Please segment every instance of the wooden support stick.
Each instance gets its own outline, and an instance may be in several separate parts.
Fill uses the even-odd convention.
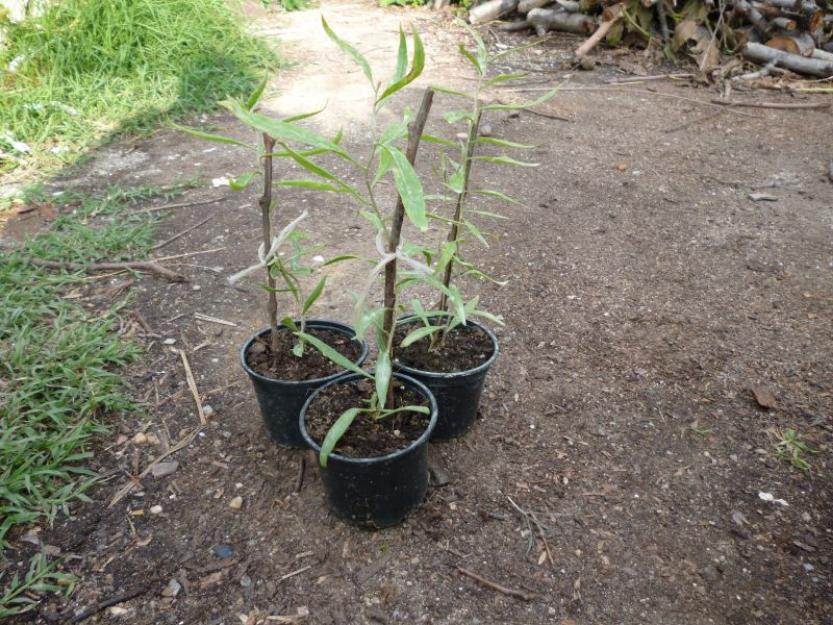
[[[202,425],[206,425],[206,419],[201,400],[192,371],[186,354],[184,350],[180,349],[178,351],[181,357],[186,375],[187,383],[196,404],[199,417]]]
[[[396,304],[396,287],[397,265],[395,258],[386,264],[385,269],[383,339],[385,343],[389,348],[391,361],[393,360],[393,340],[394,320]],[[412,166],[415,164],[417,152],[430,109],[433,101],[434,91],[430,87],[425,90],[420,108],[414,121],[409,124],[409,137],[406,152],[406,158]],[[404,217],[404,205],[400,195],[393,214],[387,245],[387,252],[396,253],[400,240]]]

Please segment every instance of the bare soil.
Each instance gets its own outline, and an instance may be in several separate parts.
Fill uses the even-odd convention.
[[[466,371],[478,367],[490,358],[494,352],[492,341],[484,331],[473,325],[459,326],[448,332],[442,340],[437,337],[437,343],[432,350],[431,337],[423,338],[403,348],[401,345],[394,351],[396,360],[406,366],[425,371],[445,373]],[[418,327],[419,321],[408,324],[397,325],[394,341],[398,346],[408,334]]]
[[[338,454],[351,458],[369,458],[387,455],[406,448],[426,431],[431,416],[412,411],[404,411],[382,419],[376,419],[368,413],[360,414],[333,450]],[[333,424],[348,409],[365,407],[373,392],[373,386],[368,381],[356,381],[326,387],[311,403],[306,415],[307,430],[314,441],[321,445]],[[402,408],[408,406],[429,406],[425,398],[401,384],[394,384],[392,408]]]
[[[271,379],[297,381],[323,378],[344,371],[325,357],[316,349],[307,345],[302,356],[296,356],[292,351],[296,343],[296,337],[288,331],[279,331],[277,352],[272,351],[271,334],[258,338],[249,349],[247,356],[247,363],[256,372]],[[356,362],[361,354],[361,348],[352,339],[334,331],[308,327],[305,332],[319,339],[352,362]]]
[[[71,614],[132,590],[140,595],[88,619],[87,623],[230,625],[279,622],[272,615],[318,625],[366,623],[621,625],[827,625],[833,622],[833,322],[833,188],[826,177],[833,132],[831,111],[736,109],[709,105],[717,89],[662,80],[624,86],[608,83],[630,71],[664,73],[643,54],[598,51],[599,69],[575,74],[566,62],[579,39],[561,33],[506,63],[531,72],[528,90],[572,77],[556,99],[530,112],[491,115],[486,121],[495,136],[535,145],[539,169],[480,169],[477,183],[515,193],[524,205],[482,205],[511,219],[480,227],[494,233],[489,249],[467,244],[466,255],[507,286],[470,282],[460,287],[507,323],[496,330],[502,354],[490,372],[477,425],[462,439],[432,445],[433,462],[445,476],[401,526],[378,532],[359,531],[329,516],[312,457],[270,444],[236,354],[240,344],[266,320],[263,298],[254,276],[240,292],[228,286],[224,277],[254,262],[260,229],[255,190],[239,194],[208,184],[188,200],[223,198],[219,203],[173,210],[158,234],[160,242],[212,215],[212,220],[159,250],[166,255],[200,253],[167,263],[190,278],[185,285],[145,276],[131,288],[137,307],[155,333],[187,351],[202,400],[214,409],[206,427],[174,457],[180,465],[172,475],[139,479],[129,494],[111,506],[115,493],[167,448],[200,425],[178,354],[153,337],[146,337],[147,360],[126,375],[135,395],[151,405],[146,415],[111,416],[114,432],[96,451],[94,466],[111,478],[39,535],[67,557],[63,566],[81,579],[69,601],[52,597],[29,621],[50,624],[63,609]],[[358,150],[364,141],[367,92],[360,73],[321,35],[318,12],[270,14],[248,4],[255,28],[284,42],[284,55],[298,62],[275,77],[266,105],[278,114],[329,106],[316,125],[323,133],[345,128],[345,143]],[[52,187],[162,184],[197,175],[207,180],[241,172],[252,157],[240,148],[218,148],[165,128],[149,139],[103,148],[78,174]],[[462,33],[442,14],[334,0],[321,3],[333,29],[365,50],[374,62],[393,58],[400,21],[413,21],[424,35],[430,61],[424,81],[408,89],[395,106],[416,105],[428,80],[460,87],[471,83],[455,52]],[[297,190],[282,196],[279,220],[310,207],[309,235],[334,253],[374,252],[371,237],[343,196],[323,199]],[[351,292],[364,279],[363,268],[335,266],[316,316],[350,320]],[[804,455],[811,468],[802,472],[777,452],[778,433],[792,427],[815,453]],[[734,90],[738,101],[823,102],[825,97]],[[195,121],[252,141],[256,138],[220,113]],[[455,103],[438,95],[427,132],[454,136],[440,115]],[[14,570],[34,549],[13,535],[8,564]],[[528,597],[509,596],[459,572],[458,566]],[[756,384],[775,395],[775,408],[762,408],[749,389]],[[487,32],[491,47],[529,41]],[[235,328],[194,319],[194,311],[232,322]],[[125,316],[124,335],[142,340],[142,330]],[[137,431],[155,434],[160,444],[133,444]],[[430,169],[435,154],[426,147],[416,166]],[[504,90],[496,96],[507,102],[532,95]],[[85,298],[111,285],[91,280]],[[752,202],[752,192],[771,194],[777,201]]]

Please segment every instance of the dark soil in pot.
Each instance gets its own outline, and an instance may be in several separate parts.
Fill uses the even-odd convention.
[[[421,436],[428,426],[431,416],[414,412],[402,412],[377,421],[368,414],[359,415],[335,448],[335,453],[352,458],[369,458],[386,455],[404,449]],[[331,386],[322,390],[310,405],[306,413],[306,428],[313,440],[320,445],[335,420],[350,407],[363,406],[373,393],[373,384],[365,379]],[[394,408],[410,405],[429,406],[428,400],[413,390],[399,383],[394,388]]]
[[[465,326],[459,326],[450,332],[442,343],[433,350],[428,350],[431,346],[431,338],[427,337],[413,343],[407,347],[397,347],[395,352],[397,361],[403,365],[419,370],[442,373],[463,372],[480,366],[494,354],[494,344],[488,333],[480,326],[470,323]],[[395,341],[397,345],[412,331],[421,325],[421,321],[410,321],[398,324],[395,333]]]
[[[295,356],[291,351],[295,343],[293,335],[287,328],[281,328],[279,332],[280,356],[277,363],[273,362],[270,340],[270,330],[266,328],[253,336],[244,345],[241,351],[242,365],[252,382],[266,428],[273,442],[284,447],[301,448],[306,446],[299,428],[299,417],[302,406],[311,393],[324,384],[347,373],[321,355],[316,348],[308,346],[302,357]],[[360,367],[367,355],[367,343],[353,340],[354,333],[351,327],[336,322],[320,320],[307,320],[306,332],[322,340]]]
[[[439,440],[454,438],[463,434],[471,428],[478,414],[480,398],[488,371],[498,355],[499,350],[497,340],[493,333],[470,318],[465,326],[458,326],[446,335],[445,339],[432,350],[430,337],[423,338],[404,348],[398,346],[394,365],[397,369],[425,384],[436,398],[438,406],[438,421],[432,437]],[[399,321],[395,334],[397,345],[422,322],[416,319],[406,318]]]
[[[344,371],[324,356],[316,349],[308,346],[300,358],[291,353],[297,339],[287,330],[282,328],[278,335],[278,359],[275,358],[271,346],[271,333],[268,332],[257,337],[249,348],[246,356],[249,367],[262,376],[278,380],[289,380],[298,381],[327,377]],[[321,340],[354,363],[362,353],[362,346],[342,332],[324,328],[309,327],[306,332]]]

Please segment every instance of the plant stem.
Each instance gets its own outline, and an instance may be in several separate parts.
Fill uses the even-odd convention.
[[[393,361],[393,339],[396,302],[397,262],[394,257],[385,267],[383,339],[388,348],[391,361]],[[414,121],[409,124],[409,134],[406,155],[407,160],[414,166],[421,138],[433,100],[434,92],[429,86],[425,91],[418,113]],[[399,245],[404,217],[404,205],[400,195],[397,201],[389,233],[387,249],[388,253],[395,253]],[[391,391],[385,399],[383,407],[391,406]]]
[[[479,134],[479,130],[482,113],[478,101],[476,105],[475,112],[469,131],[466,148],[465,161],[463,165],[464,171],[462,189],[457,198],[454,215],[447,239],[449,243],[456,242],[459,235],[459,227],[463,218],[463,210],[468,188],[473,155]],[[453,267],[458,252],[454,252],[445,268],[443,283],[447,290],[451,283]],[[447,294],[442,292],[438,310],[443,311],[447,310],[448,302]],[[441,332],[444,339],[445,331]]]
[[[264,153],[264,179],[263,194],[259,201],[262,215],[262,234],[265,254],[271,246],[272,232],[271,218],[272,198],[273,162],[272,152],[274,148],[275,140],[264,132],[263,137]],[[270,322],[270,338],[273,363],[277,365],[278,353],[278,334],[276,284],[275,280],[271,273],[270,268],[267,264],[268,309]]]

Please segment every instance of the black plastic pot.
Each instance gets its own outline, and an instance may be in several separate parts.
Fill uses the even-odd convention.
[[[497,339],[493,332],[483,325],[469,318],[466,325],[473,325],[487,334],[493,344],[493,351],[490,357],[477,367],[465,371],[444,373],[419,370],[397,362],[393,363],[396,369],[421,382],[430,390],[435,397],[438,405],[438,418],[437,425],[432,436],[432,440],[446,440],[460,436],[470,429],[474,422],[478,412],[480,399],[488,371],[499,355],[499,347]],[[407,323],[415,319],[410,316],[399,319],[398,324]]]
[[[247,358],[248,351],[255,340],[268,334],[271,330],[267,328],[251,336],[242,347],[240,354],[242,367],[251,379],[265,425],[271,439],[280,446],[292,448],[304,448],[306,445],[299,429],[298,418],[304,403],[312,392],[324,385],[345,375],[346,371],[320,378],[298,381],[273,379],[259,374],[248,365]],[[334,331],[352,339],[355,335],[354,330],[348,326],[337,322],[322,320],[307,320],[306,327]],[[365,341],[361,341],[361,355],[355,362],[360,367],[368,357],[368,347]],[[283,332],[289,330],[282,327]]]
[[[326,468],[319,466],[329,506],[334,515],[349,523],[367,528],[378,529],[392,526],[402,522],[407,515],[423,501],[428,488],[428,441],[437,421],[437,404],[430,392],[422,383],[395,372],[394,377],[427,399],[431,412],[428,426],[423,434],[406,448],[384,456],[368,458],[350,458],[334,453],[330,454]],[[321,448],[310,436],[305,427],[306,411],[318,394],[330,386],[360,379],[359,374],[351,374],[326,384],[311,395],[302,409],[299,426],[306,444],[316,452],[316,462]]]

